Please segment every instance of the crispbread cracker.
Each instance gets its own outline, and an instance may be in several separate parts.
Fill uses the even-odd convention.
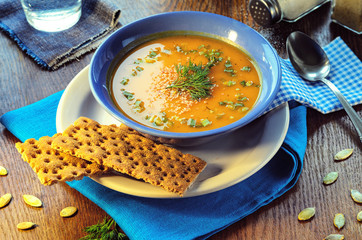
[[[51,143],[56,135],[52,137],[45,136],[39,139],[38,141],[34,139],[29,139],[22,143],[16,143],[16,148],[22,155],[23,160],[29,163],[29,164],[37,175],[42,184],[47,185],[51,185],[54,183],[61,181],[69,181],[82,178],[84,176],[89,176],[102,173],[108,170],[108,168],[101,166],[96,163],[86,161],[62,152],[60,152],[51,148]]]
[[[61,136],[58,136],[53,140],[52,147],[57,150],[66,152],[72,155],[110,167],[119,172],[127,174],[131,176],[161,187],[168,191],[176,193],[182,196],[187,189],[205,167],[206,162],[197,157],[188,154],[184,154],[178,150],[155,142],[138,134],[133,134],[124,127],[118,127],[114,125],[101,125],[95,121],[81,116],[74,124],[66,129]]]

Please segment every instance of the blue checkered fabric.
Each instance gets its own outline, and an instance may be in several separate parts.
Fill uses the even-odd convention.
[[[333,93],[328,86],[321,82],[311,82],[302,79],[294,69],[289,60],[281,59],[282,77],[282,81],[281,86],[276,98],[268,109],[268,111],[287,101],[294,100],[302,104],[312,108],[324,114],[336,111],[342,109],[342,106],[337,98]],[[341,38],[338,37],[324,48],[331,63],[331,69],[330,73],[327,77],[341,92],[344,95],[351,105],[362,104],[362,63],[352,51],[348,47]]]

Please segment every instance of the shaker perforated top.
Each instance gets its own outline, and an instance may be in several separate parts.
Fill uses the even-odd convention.
[[[254,20],[259,24],[264,26],[268,26],[278,22],[281,21],[282,17],[282,12],[279,5],[277,1],[269,0],[251,0],[249,3],[249,11],[251,14]]]

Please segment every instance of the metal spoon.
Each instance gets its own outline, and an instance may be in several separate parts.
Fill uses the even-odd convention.
[[[303,33],[297,31],[292,33],[288,36],[286,45],[289,58],[293,66],[302,78],[312,81],[321,81],[327,85],[333,92],[339,100],[347,113],[356,129],[359,136],[361,143],[362,141],[362,120],[346,99],[337,88],[335,85],[325,78],[330,72],[330,63],[328,58],[326,54],[322,48],[313,40],[310,37]]]

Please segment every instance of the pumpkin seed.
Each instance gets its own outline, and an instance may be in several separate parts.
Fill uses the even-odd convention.
[[[19,229],[23,230],[27,230],[32,228],[35,227],[35,223],[31,222],[22,222],[18,224],[17,227]]]
[[[358,203],[362,203],[362,195],[359,191],[351,189],[351,196],[354,201]]]
[[[78,209],[76,207],[70,206],[68,207],[67,207],[61,210],[60,212],[60,216],[63,217],[71,217],[76,213]]]
[[[357,215],[357,221],[362,222],[362,211],[360,211]]]
[[[345,149],[340,151],[334,156],[334,160],[339,161],[344,160],[351,156],[352,152],[353,154],[353,149]]]
[[[342,240],[344,239],[344,235],[338,234],[331,234],[329,235],[322,240]]]
[[[337,180],[338,176],[338,172],[331,172],[327,174],[323,179],[323,183],[327,185],[334,183]]]
[[[315,214],[315,208],[313,207],[309,208],[306,208],[301,211],[298,215],[298,220],[304,221],[307,220],[311,219]]]
[[[345,218],[343,214],[341,213],[339,213],[335,215],[333,222],[335,227],[339,230],[344,227],[345,223]]]
[[[6,176],[8,173],[6,168],[2,166],[0,166],[0,176]]]
[[[33,207],[42,207],[42,201],[38,198],[32,195],[23,195],[23,198],[25,202],[29,205]]]
[[[4,194],[4,195],[0,197],[0,208],[2,208],[6,206],[11,200],[12,199],[12,195],[9,193],[8,193]]]

